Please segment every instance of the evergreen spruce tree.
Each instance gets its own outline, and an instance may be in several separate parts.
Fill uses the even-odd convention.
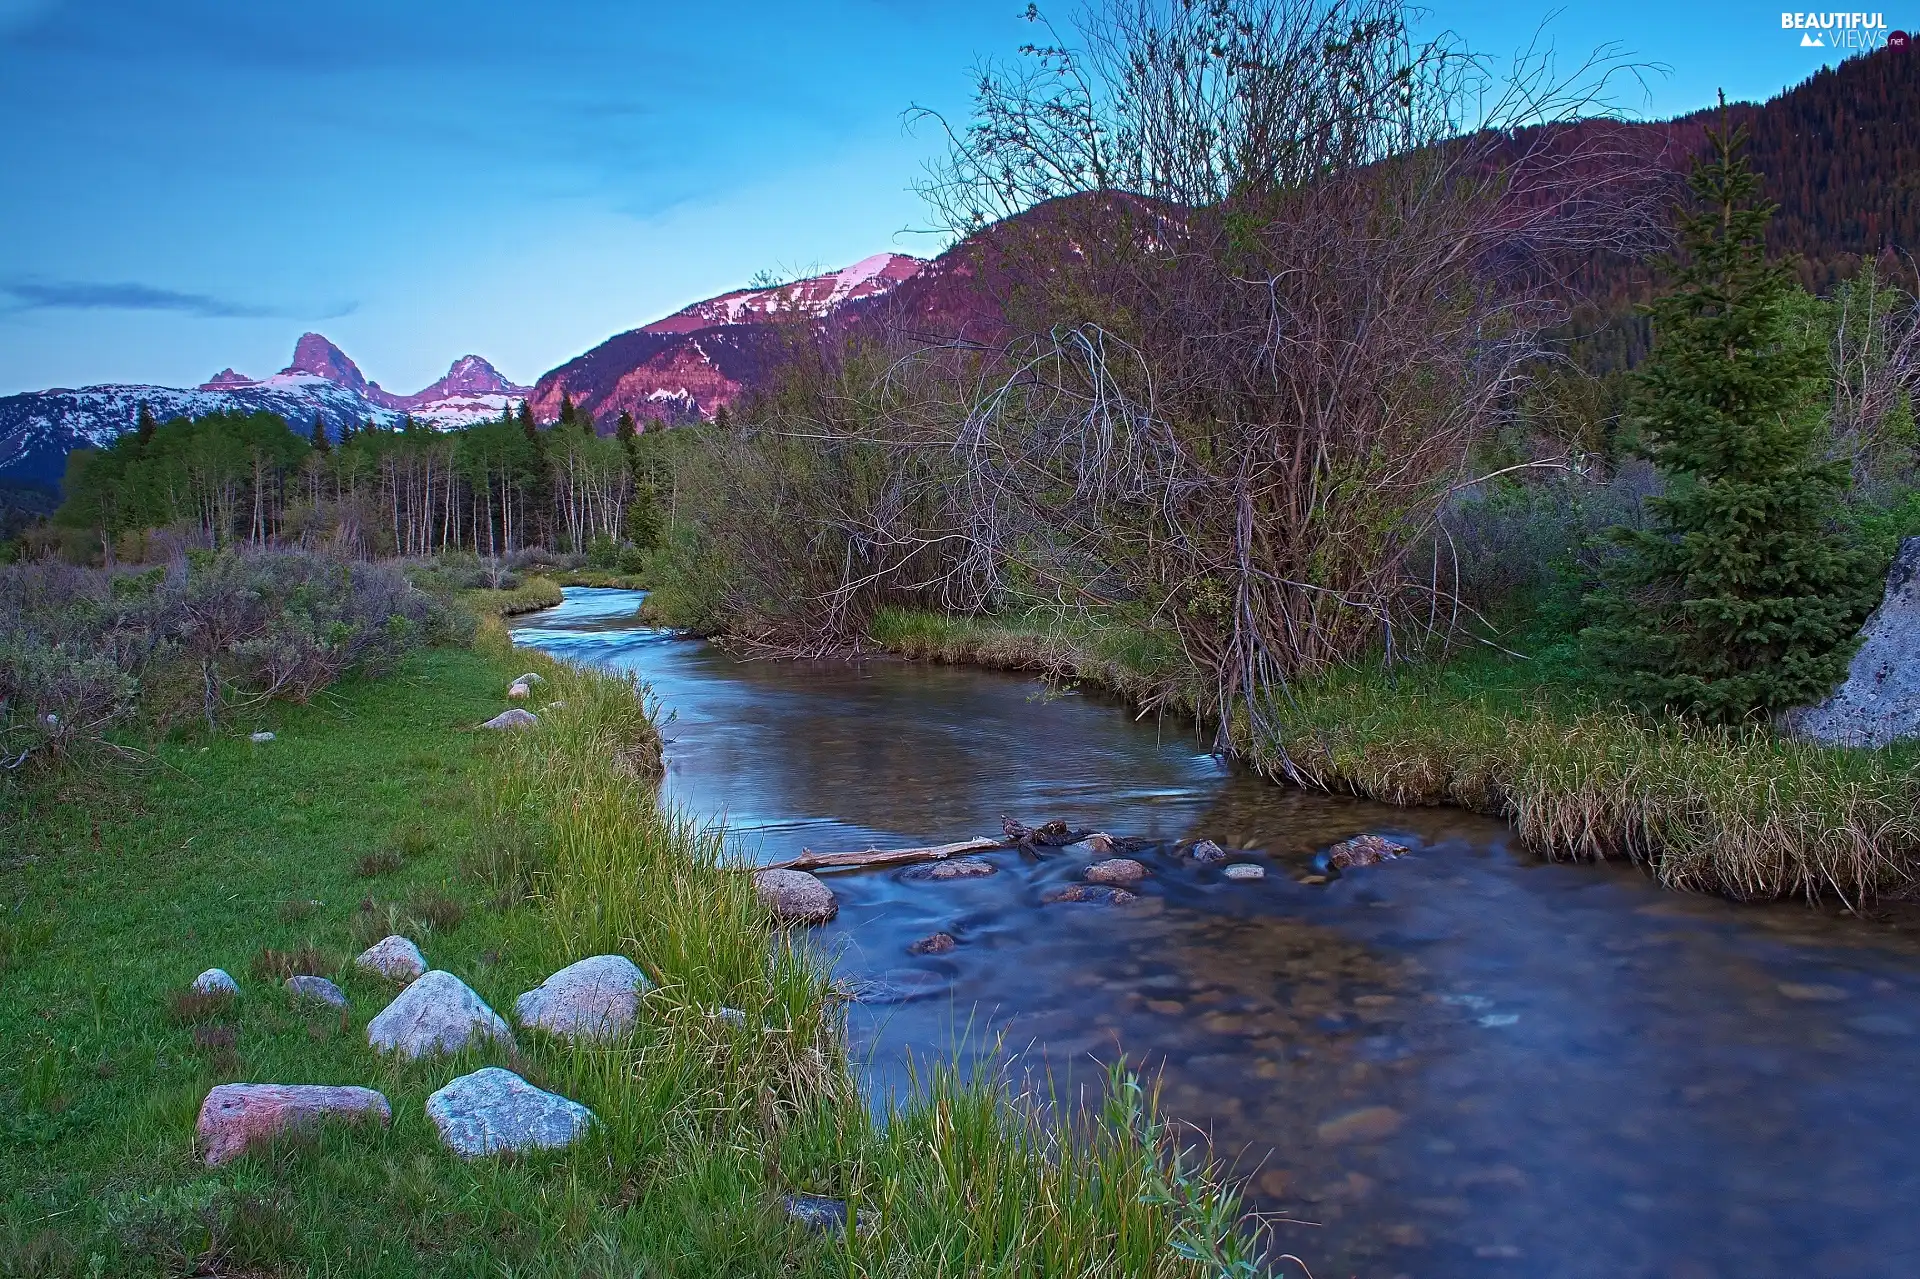
[[[1820,457],[1825,430],[1818,403],[1825,354],[1802,326],[1790,324],[1793,264],[1767,261],[1764,235],[1774,207],[1759,200],[1759,179],[1744,156],[1745,130],[1726,130],[1723,96],[1722,128],[1709,134],[1711,154],[1696,162],[1689,182],[1694,207],[1681,207],[1682,259],[1670,264],[1677,288],[1651,305],[1656,342],[1641,373],[1634,408],[1645,454],[1666,474],[1666,494],[1649,500],[1650,527],[1615,534],[1627,553],[1593,600],[1598,623],[1586,632],[1598,655],[1618,672],[1630,699],[1726,723],[1806,704],[1824,697],[1844,674],[1856,631],[1875,595],[1864,556],[1837,534],[1831,519],[1847,485],[1846,466]]]
[[[329,453],[331,449],[323,416],[316,414],[310,435],[310,444],[314,451],[323,454]]]
[[[567,424],[573,423],[575,419],[575,407],[568,392],[563,389],[562,399],[558,419],[560,423]]]
[[[136,428],[136,437],[141,446],[149,443],[153,438],[157,430],[157,423],[148,403],[143,400],[139,404]]]
[[[531,433],[535,428],[535,424],[528,401],[522,400],[519,405],[518,420],[523,430]]]

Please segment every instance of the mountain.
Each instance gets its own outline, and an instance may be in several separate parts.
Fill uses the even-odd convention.
[[[615,336],[539,378],[532,395],[533,412],[542,422],[557,419],[564,393],[578,407],[592,413],[602,431],[610,431],[619,412],[630,411],[643,425],[654,418],[673,424],[705,418],[763,380],[780,359],[794,332],[815,333],[867,308],[919,274],[928,264],[908,255],[881,252],[841,270],[772,287],[742,289],[694,304],[662,319]]]
[[[525,398],[532,389],[511,383],[481,357],[469,354],[454,362],[445,377],[413,395],[396,395],[367,380],[351,359],[324,336],[310,332],[299,339],[290,365],[274,375],[256,380],[228,368],[193,389],[114,383],[75,389],[60,388],[0,397],[0,477],[42,484],[57,484],[64,473],[66,455],[75,449],[105,445],[135,425],[143,402],[158,420],[220,412],[271,412],[302,430],[321,416],[336,437],[343,423],[373,421],[387,427],[399,424],[408,416],[444,430],[499,416],[505,408]]]

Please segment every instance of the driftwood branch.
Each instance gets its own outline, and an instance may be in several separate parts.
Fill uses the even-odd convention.
[[[753,869],[789,869],[802,870],[886,866],[943,860],[955,856],[998,849],[1009,846],[1005,842],[985,837],[978,837],[968,840],[937,846],[885,850],[873,849],[858,852],[816,853],[804,849],[800,856]]]

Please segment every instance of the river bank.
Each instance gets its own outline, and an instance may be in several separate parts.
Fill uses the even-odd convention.
[[[1032,1103],[945,1076],[896,1114],[876,1117],[859,1097],[839,1033],[839,1003],[822,969],[770,927],[745,877],[721,866],[718,836],[659,808],[652,799],[657,740],[628,680],[511,650],[497,624],[482,624],[476,648],[417,650],[389,677],[343,683],[303,706],[267,704],[219,734],[182,733],[145,744],[147,768],[47,775],[6,793],[3,1036],[15,1047],[0,1075],[13,1106],[0,1140],[0,1251],[8,1275],[225,1273],[415,1275],[626,1273],[784,1275],[1013,1270],[1197,1276],[1203,1263],[1174,1255],[1172,1239],[1231,1250],[1205,1179],[1170,1180],[1163,1135],[1143,1109],[1119,1110],[1087,1128],[1046,1128]],[[658,982],[633,1036],[599,1048],[569,1047],[521,1029],[516,1047],[400,1066],[369,1053],[365,1023],[393,994],[349,962],[373,932],[402,931],[499,1009],[561,965],[591,953],[626,952]],[[491,1061],[589,1106],[600,1120],[592,1135],[565,1152],[463,1163],[442,1148],[422,1104],[447,1078]],[[211,1170],[193,1152],[194,1112],[212,1084],[235,1080],[374,1085],[393,1103],[391,1129],[323,1128]],[[861,1234],[814,1234],[781,1211],[787,1192],[849,1200],[873,1229]],[[506,681],[529,668],[543,673],[537,731],[504,735],[472,731],[505,704]],[[210,964],[235,972],[243,992],[231,1015],[196,1021],[173,996]],[[299,1005],[277,988],[276,967],[290,961],[335,977],[352,1002],[341,1014]],[[743,1011],[742,1025],[709,1015],[721,1005]]]
[[[1526,847],[1547,859],[1628,859],[1666,886],[1745,899],[1829,898],[1851,906],[1911,888],[1920,849],[1920,751],[1910,746],[1875,750],[1837,749],[1793,741],[1765,729],[1723,730],[1606,707],[1594,694],[1555,681],[1541,660],[1487,652],[1393,672],[1354,671],[1298,688],[1269,735],[1235,731],[1236,749],[1256,770],[1275,780],[1402,805],[1450,804],[1511,822]],[[1197,686],[1167,644],[1138,633],[888,609],[877,616],[869,634],[876,646],[909,658],[1025,671],[1102,688],[1145,710],[1192,711]]]

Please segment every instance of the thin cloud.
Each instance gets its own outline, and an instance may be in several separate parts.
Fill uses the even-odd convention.
[[[10,298],[9,310],[118,310],[170,312],[204,318],[270,318],[306,314],[285,309],[244,303],[205,294],[166,289],[134,282],[104,283],[50,281],[27,279],[0,283],[0,291]],[[316,318],[335,319],[354,310],[356,304],[349,303],[328,309]]]

